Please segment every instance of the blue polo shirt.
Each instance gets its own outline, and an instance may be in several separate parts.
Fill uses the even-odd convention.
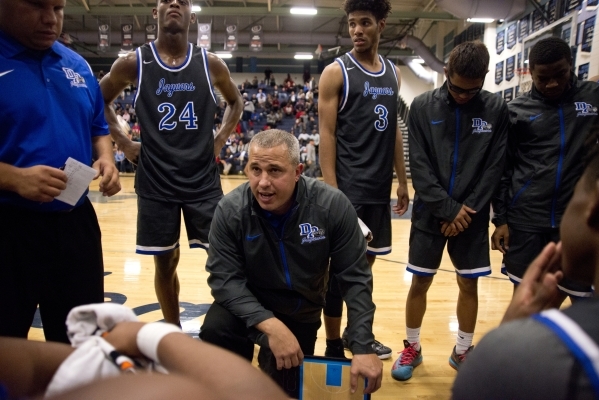
[[[91,137],[108,134],[108,127],[104,117],[104,102],[98,83],[86,61],[79,55],[57,42],[50,49],[41,52],[28,49],[0,30],[0,162],[23,168],[38,165],[45,165],[60,168],[69,157],[91,166],[92,154]],[[0,190],[0,204],[9,204],[44,211],[59,211],[73,207],[58,200],[42,204],[25,199],[13,192]],[[84,194],[77,205],[84,201]]]

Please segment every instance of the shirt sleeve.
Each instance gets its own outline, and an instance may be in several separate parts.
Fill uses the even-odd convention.
[[[93,120],[91,130],[91,137],[108,135],[109,133],[108,125],[105,119],[104,112],[104,102],[102,94],[98,83],[92,74],[90,83],[91,87],[92,93],[96,95],[94,97],[93,110]]]
[[[209,236],[208,258],[206,268],[209,273],[208,281],[214,301],[224,307],[235,316],[243,320],[248,328],[275,316],[272,312],[265,309],[247,287],[247,281],[244,271],[245,259],[243,255],[243,249],[238,246],[239,241],[237,237],[230,217],[226,219],[226,212],[222,209],[222,200],[216,208],[211,225]]]
[[[492,221],[495,226],[500,226],[507,223],[507,212],[509,204],[509,190],[511,186],[514,167],[514,161],[517,150],[516,136],[515,131],[515,121],[518,116],[514,113],[510,113],[510,118],[508,127],[505,160],[504,166],[499,184],[492,199],[492,203],[494,216]]]
[[[430,159],[428,148],[424,133],[421,127],[422,123],[419,120],[420,114],[419,110],[424,107],[413,102],[410,108],[410,115],[408,119],[408,130],[409,152],[410,170],[412,177],[412,183],[419,197],[425,204],[431,213],[436,217],[445,221],[453,221],[461,208],[461,204],[451,198],[447,192],[442,186],[438,179]]]
[[[348,312],[348,334],[350,348],[354,354],[369,354],[374,352],[372,345],[374,338],[372,330],[375,308],[372,298],[372,272],[366,258],[366,242],[359,226],[356,212],[348,199],[340,193],[337,200],[332,206],[330,211],[333,224],[330,257],[330,271],[336,275]]]

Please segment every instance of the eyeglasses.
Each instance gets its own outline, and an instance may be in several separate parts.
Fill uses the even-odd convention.
[[[451,83],[449,76],[446,76],[449,90],[459,95],[463,94],[470,95],[475,95],[479,93],[481,91],[484,84],[484,78],[480,87],[471,89],[464,89],[456,86]]]

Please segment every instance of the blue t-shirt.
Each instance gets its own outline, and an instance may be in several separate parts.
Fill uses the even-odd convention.
[[[0,162],[23,168],[39,165],[44,165],[58,168],[63,166],[69,156],[87,165],[92,165],[92,137],[108,135],[108,127],[104,117],[104,102],[98,83],[86,61],[79,55],[59,43],[55,43],[47,51],[36,51],[28,49],[0,30],[0,143]],[[42,204],[25,199],[13,192],[0,190],[0,204],[9,204],[42,211],[59,211],[73,207],[58,200]],[[84,195],[77,205],[83,203]]]

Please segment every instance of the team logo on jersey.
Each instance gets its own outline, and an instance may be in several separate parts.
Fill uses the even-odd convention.
[[[594,116],[598,115],[597,111],[598,111],[597,107],[595,107],[591,104],[584,102],[575,102],[575,109],[577,112],[578,110],[577,117],[582,116]]]
[[[480,118],[473,118],[472,120],[473,124],[472,127],[475,128],[472,133],[475,134],[488,133],[492,132],[492,125],[488,123]]]
[[[303,236],[301,244],[307,243],[311,243],[317,241],[322,240],[326,238],[324,230],[312,225],[309,223],[303,223],[299,225],[300,231],[300,236]]]
[[[162,92],[167,93],[167,97],[172,97],[173,93],[179,91],[195,91],[196,87],[194,86],[193,82],[187,83],[181,83],[169,84],[165,83],[165,79],[163,77],[159,82],[159,87],[156,92],[156,95],[160,95]]]
[[[69,68],[64,67],[62,68],[65,73],[67,79],[71,80],[71,86],[72,86],[80,88],[87,88],[87,86],[84,78],[73,70]]]
[[[394,94],[394,90],[390,87],[371,87],[369,81],[364,82],[364,89],[363,96],[367,98],[370,94],[371,95],[373,100],[377,98],[380,95],[388,95],[393,96]]]

